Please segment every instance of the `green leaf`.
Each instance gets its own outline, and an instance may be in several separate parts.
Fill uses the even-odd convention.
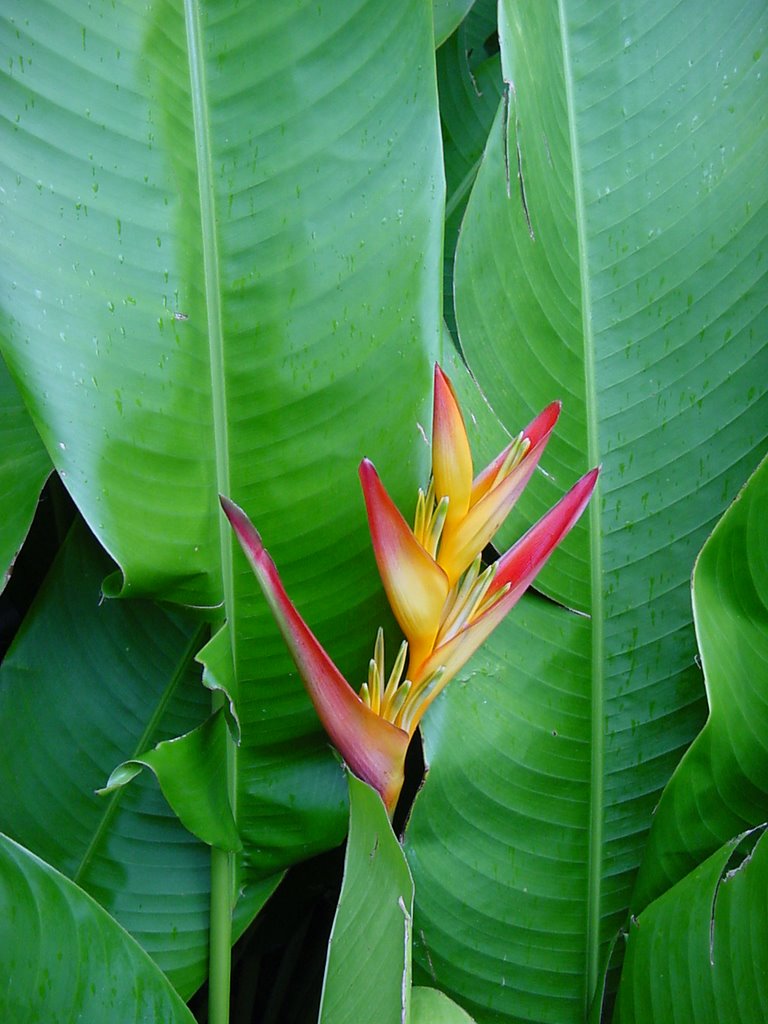
[[[462,20],[473,5],[474,0],[433,0],[435,45],[440,46],[457,28]]]
[[[355,472],[361,456],[371,455],[397,499],[414,495],[428,456],[416,423],[427,421],[430,365],[440,341],[440,277],[444,188],[437,110],[431,4],[410,2],[315,5],[171,3],[85,7],[55,0],[32,7],[20,2],[5,8],[1,42],[7,116],[0,124],[0,145],[8,172],[0,250],[0,305],[13,315],[2,346],[37,426],[79,509],[122,571],[123,593],[223,607],[231,629],[228,656],[243,741],[236,760],[238,821],[254,877],[340,842],[346,818],[345,785],[260,594],[218,508],[218,491],[244,506],[263,536],[297,605],[343,671],[362,682],[377,628],[385,614]]]
[[[343,883],[328,952],[319,1021],[323,1024],[378,1024],[382,1021],[406,1021],[410,989],[413,883],[406,862],[379,794],[349,773],[350,811],[350,828],[345,859]]]
[[[184,826],[204,842],[224,850],[237,851],[242,847],[229,803],[227,784],[226,751],[227,724],[223,709],[219,709],[201,725],[183,736],[162,742],[141,756],[124,762],[112,771],[106,786],[98,792],[103,796],[125,785],[137,776],[143,767],[149,767],[156,776],[164,795]]]
[[[627,951],[614,1019],[617,1024],[683,1024],[694,1020],[699,1024],[752,1024],[768,1016],[768,919],[765,894],[768,889],[768,844],[764,830],[760,836],[749,835],[736,837],[654,902],[630,924]]]
[[[425,987],[418,986],[411,989],[411,1009],[410,1024],[473,1024],[472,1019],[443,993],[437,990]]]
[[[0,997],[0,1013],[3,1019],[21,1024],[44,1020],[50,1024],[68,1024],[76,1020],[85,1024],[101,1024],[105,1021],[137,1022],[162,1021],[171,1024],[193,1024],[194,1019],[165,976],[137,944],[95,901],[60,873],[5,836],[0,836],[0,972],[4,980]]]
[[[634,908],[640,909],[702,861],[735,832],[768,821],[768,715],[764,685],[768,672],[768,522],[765,513],[768,501],[768,460],[763,462],[709,537],[696,563],[693,578],[694,615],[710,707],[709,719],[672,776],[656,811],[633,899]]]
[[[585,893],[587,885],[586,836],[590,796],[589,760],[590,724],[588,694],[590,670],[588,620],[530,596],[522,601],[435,703],[422,723],[427,780],[415,800],[404,843],[416,890],[414,958],[415,980],[445,990],[479,1021],[579,1019],[583,1010],[577,994],[583,981]]]
[[[40,492],[51,469],[50,460],[32,424],[19,394],[1,357],[0,360],[0,494],[2,503],[0,507],[0,592],[5,586],[10,576],[14,560],[30,527]]]
[[[496,33],[496,4],[476,3],[467,17],[437,52],[437,69],[443,149],[446,177],[446,216],[444,246],[444,314],[446,320],[455,334],[455,322],[453,306],[453,269],[455,252],[460,226],[502,90],[499,54],[486,51],[486,39]]]
[[[625,917],[654,806],[678,759],[701,725],[704,709],[688,597],[691,566],[706,536],[764,451],[766,431],[765,341],[768,331],[765,255],[768,220],[761,169],[768,159],[768,123],[760,113],[767,16],[763,4],[746,2],[734,9],[658,0],[652,4],[592,9],[571,4],[502,5],[500,28],[503,73],[509,89],[495,121],[462,226],[453,281],[460,343],[483,396],[511,434],[551,399],[564,399],[563,415],[536,477],[498,541],[502,550],[593,464],[603,463],[600,488],[582,522],[552,559],[537,583],[547,595],[588,617],[526,605],[465,675],[467,690],[479,687],[484,707],[450,684],[441,718],[424,723],[430,772],[415,809],[406,844],[416,883],[416,957],[422,977],[454,996],[481,1021],[584,1020],[616,934]],[[476,887],[467,883],[468,863],[479,871]],[[470,890],[465,909],[451,894]]]
[[[69,538],[0,669],[0,778],[4,795],[0,809],[0,828],[69,877],[96,899],[144,946],[182,994],[190,995],[206,975],[210,858],[208,849],[180,826],[151,777],[141,778],[106,799],[95,794],[116,764],[142,753],[154,743],[189,731],[209,713],[211,696],[201,685],[193,657],[203,634],[200,623],[188,614],[142,601],[102,601],[99,582],[112,565],[81,526]],[[241,931],[268,897],[279,879],[273,877],[246,886],[238,908],[236,931]]]

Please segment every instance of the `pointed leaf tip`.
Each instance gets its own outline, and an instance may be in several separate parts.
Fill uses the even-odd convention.
[[[599,467],[591,470],[576,482],[570,490],[543,516],[527,532],[498,562],[498,570],[491,590],[496,590],[508,583],[512,584],[513,592],[522,594],[546,562],[553,551],[577,522],[590,500],[600,472]]]
[[[254,557],[258,557],[265,549],[260,535],[246,513],[235,503],[231,499],[219,494],[220,503],[243,548]]]

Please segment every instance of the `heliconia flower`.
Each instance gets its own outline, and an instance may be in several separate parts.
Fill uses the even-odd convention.
[[[221,504],[246,554],[327,733],[354,773],[378,790],[391,814],[402,786],[406,749],[426,709],[520,598],[553,551],[580,517],[594,490],[600,470],[591,470],[496,563],[483,569],[480,555],[511,509],[536,468],[559,415],[560,403],[549,404],[474,480],[472,459],[464,422],[452,385],[439,367],[434,368],[433,477],[426,492],[420,491],[413,530],[408,525],[387,493],[371,461],[364,459],[359,470],[376,560],[390,605],[406,637],[390,673],[386,675],[383,633],[379,630],[365,683],[357,694],[332,662],[290,600],[255,528],[241,509],[224,496]]]
[[[220,496],[221,504],[249,561],[326,732],[354,773],[379,791],[387,808],[393,811],[402,786],[405,756],[410,738],[407,733],[371,709],[354,691],[317,640],[288,597],[272,560],[265,548],[257,531],[241,508],[224,496]]]
[[[592,495],[599,473],[598,469],[591,470],[511,548],[496,562],[482,571],[479,554],[457,583],[449,590],[437,617],[428,619],[426,613],[417,624],[419,632],[413,636],[408,631],[413,617],[403,611],[407,582],[420,573],[426,551],[420,546],[416,558],[402,535],[410,530],[384,489],[372,464],[364,459],[360,472],[377,562],[392,609],[411,646],[411,656],[407,674],[409,686],[399,710],[398,724],[412,735],[428,706],[517,602],[560,542],[579,518]],[[431,557],[429,568],[419,581],[423,587],[428,580],[438,580],[437,594],[445,593],[444,580],[437,574],[438,562]],[[427,636],[432,637],[430,650],[424,655]],[[403,560],[398,564],[391,555],[397,551]]]

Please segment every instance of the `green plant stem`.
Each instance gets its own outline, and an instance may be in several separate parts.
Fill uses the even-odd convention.
[[[232,922],[232,900],[233,854],[212,846],[211,851],[211,888],[209,946],[209,1024],[228,1024],[229,1018],[231,966]]]
[[[208,1024],[229,1024],[230,1007],[232,927],[235,885],[235,854],[211,846],[211,884],[209,938],[209,1005]],[[234,811],[235,805],[235,747],[231,734],[226,730],[229,800]],[[221,707],[226,699],[220,691],[213,691],[213,711]]]

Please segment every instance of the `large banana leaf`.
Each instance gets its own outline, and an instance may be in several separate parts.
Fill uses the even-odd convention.
[[[256,876],[338,841],[344,826],[345,787],[243,560],[233,556],[229,529],[218,511],[217,490],[232,494],[256,520],[300,607],[343,668],[365,665],[382,608],[354,471],[361,455],[372,454],[397,495],[414,484],[427,454],[415,424],[424,417],[432,350],[439,340],[443,181],[437,112],[431,4],[315,4],[95,3],[91,7],[55,0],[4,5],[2,22],[4,206],[0,248],[2,349],[47,450],[88,523],[121,568],[123,595],[144,594],[209,606],[223,601],[230,627],[206,657],[210,681],[228,686],[236,700],[242,739],[235,770],[238,820]]]
[[[144,946],[182,994],[190,995],[205,978],[208,945],[209,851],[181,826],[150,777],[108,796],[96,795],[115,764],[192,728],[204,714],[208,702],[193,659],[206,626],[180,611],[143,601],[101,603],[100,584],[111,564],[81,524],[69,536],[33,608],[0,669],[0,775],[3,797],[0,807],[0,829],[73,880],[100,903]],[[243,890],[236,927],[239,932],[271,893],[278,877]]]
[[[530,599],[444,695],[424,724],[429,775],[416,804],[405,842],[416,885],[415,929],[421,978],[455,995],[481,1021],[580,1021],[589,1009],[615,934],[626,915],[634,877],[658,794],[702,720],[703,690],[696,665],[688,586],[694,557],[716,519],[759,459],[766,436],[766,296],[763,255],[768,234],[762,169],[768,156],[762,68],[768,14],[760,2],[729,7],[660,1],[641,5],[501,4],[500,35],[507,94],[492,131],[461,230],[454,281],[459,341],[485,398],[512,433],[553,397],[564,399],[564,412],[537,477],[501,540],[505,542],[591,464],[603,463],[600,487],[585,518],[541,576],[547,595],[585,615]]]
[[[139,1024],[162,1021],[166,1024],[193,1024],[194,1019],[168,981],[134,940],[94,901],[62,875],[5,836],[0,836],[0,969],[4,981],[0,993],[0,1012],[4,1020],[18,1024],[31,1024],[43,1020],[51,1024],[70,1024],[74,1020],[87,1024],[102,1024],[105,1020]]]

